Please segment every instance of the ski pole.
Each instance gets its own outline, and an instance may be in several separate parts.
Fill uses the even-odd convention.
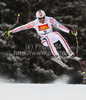
[[[16,23],[10,27],[9,27],[8,31],[9,30],[12,28],[18,23],[20,14],[18,14]]]
[[[77,46],[76,51],[76,55],[78,58],[78,37],[76,35],[76,40]],[[80,60],[79,59],[79,63],[82,69],[83,73],[85,73],[85,72],[82,65]]]
[[[20,14],[17,15],[17,20],[15,24],[14,24],[10,27],[9,28],[7,31],[8,32],[8,36],[10,36],[10,29],[14,27],[16,24],[17,26],[17,22],[18,24]]]

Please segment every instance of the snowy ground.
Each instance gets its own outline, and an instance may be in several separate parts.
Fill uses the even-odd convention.
[[[21,84],[11,83],[7,83],[6,80],[4,84],[4,81],[0,83],[0,100],[86,100],[86,85],[77,85],[79,84],[75,85],[67,84],[64,77],[61,78],[53,83],[51,84]]]

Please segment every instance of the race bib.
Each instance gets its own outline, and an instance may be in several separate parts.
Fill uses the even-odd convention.
[[[39,31],[45,30],[49,28],[48,24],[46,24],[38,26]]]

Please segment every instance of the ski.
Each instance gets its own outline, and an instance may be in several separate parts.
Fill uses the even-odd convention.
[[[68,65],[67,65],[60,60],[60,59],[52,57],[51,59],[53,59],[51,60],[59,64],[60,66],[64,67],[68,67]]]
[[[71,59],[72,60],[79,61],[83,58],[78,57],[74,56],[76,57],[71,57],[69,56],[65,59]]]

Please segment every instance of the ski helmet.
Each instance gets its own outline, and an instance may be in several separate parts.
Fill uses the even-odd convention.
[[[46,14],[45,13],[43,10],[38,10],[36,13],[36,18],[38,18],[40,20],[44,19]]]

